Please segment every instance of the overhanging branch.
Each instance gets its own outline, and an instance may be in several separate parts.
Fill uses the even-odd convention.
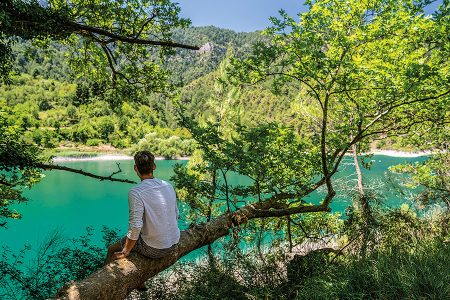
[[[125,43],[134,44],[154,46],[158,46],[174,48],[180,48],[193,50],[197,50],[201,49],[197,46],[188,45],[174,42],[170,41],[157,41],[125,36],[108,31],[104,29],[69,21],[64,24],[69,31],[81,34],[81,36],[85,32],[98,34],[102,36],[110,38],[107,42],[120,41]]]
[[[116,175],[122,171],[119,164],[117,164],[119,170],[115,172],[108,176],[102,176],[87,172],[80,169],[76,169],[64,166],[48,164],[44,164],[40,163],[41,164],[34,165],[38,168],[45,170],[59,170],[66,171],[97,179],[101,180],[101,181],[105,180],[109,181],[122,182],[127,183],[134,184],[137,182],[126,179],[113,178],[112,176]]]

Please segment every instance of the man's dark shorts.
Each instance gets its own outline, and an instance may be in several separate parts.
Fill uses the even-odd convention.
[[[166,256],[169,252],[175,248],[176,244],[169,248],[163,249],[159,249],[148,246],[142,239],[140,235],[135,245],[131,251],[139,253],[144,256],[150,258],[160,258]],[[120,240],[121,247],[123,248],[125,244],[126,240],[126,236],[121,239]]]

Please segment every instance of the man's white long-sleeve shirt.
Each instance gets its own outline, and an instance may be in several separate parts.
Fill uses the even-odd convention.
[[[159,249],[169,248],[178,242],[180,237],[180,232],[177,221],[179,212],[177,207],[175,191],[171,184],[165,181],[155,178],[151,179],[146,179],[130,190],[128,195],[129,211],[129,229],[126,237],[132,240],[137,240],[140,234],[143,240],[148,246]]]

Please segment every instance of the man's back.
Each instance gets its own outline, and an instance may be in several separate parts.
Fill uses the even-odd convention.
[[[129,221],[130,228],[142,228],[140,233],[143,240],[148,246],[159,249],[169,248],[178,242],[180,237],[180,233],[177,222],[178,216],[178,210],[176,202],[176,195],[172,186],[168,182],[155,178],[143,180],[135,187],[130,190],[128,199],[130,212]]]

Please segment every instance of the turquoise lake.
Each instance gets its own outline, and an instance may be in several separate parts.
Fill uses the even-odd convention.
[[[128,191],[132,185],[125,183],[100,181],[76,174],[60,171],[45,172],[45,177],[30,190],[25,191],[24,195],[30,200],[26,203],[20,204],[13,207],[22,214],[22,219],[8,221],[7,229],[0,228],[0,246],[7,245],[13,252],[22,248],[25,244],[29,244],[34,249],[43,242],[50,232],[56,230],[67,239],[78,237],[85,233],[85,227],[92,226],[98,233],[103,225],[118,229],[124,234],[127,229],[128,208],[127,197]],[[427,157],[404,158],[376,155],[371,158],[373,164],[370,170],[363,170],[365,182],[378,185],[384,195],[387,205],[398,205],[404,202],[404,196],[399,196],[397,191],[388,184],[387,175],[388,167],[400,163],[422,161]],[[81,161],[60,163],[73,168],[82,169],[89,172],[108,176],[117,169],[116,163],[120,163],[120,167],[124,171],[116,177],[138,180],[133,170],[133,161]],[[337,183],[341,187],[332,205],[332,209],[343,213],[349,202],[349,197],[345,195],[345,187],[354,185],[354,166],[350,157],[346,157],[343,162],[336,177]],[[173,164],[178,163],[186,164],[186,161],[157,161],[155,176],[168,181],[173,174]],[[245,184],[245,178],[241,177],[230,178],[230,184]],[[308,199],[314,202],[320,200],[320,195],[314,194]],[[184,228],[189,225],[180,220],[180,227]]]

